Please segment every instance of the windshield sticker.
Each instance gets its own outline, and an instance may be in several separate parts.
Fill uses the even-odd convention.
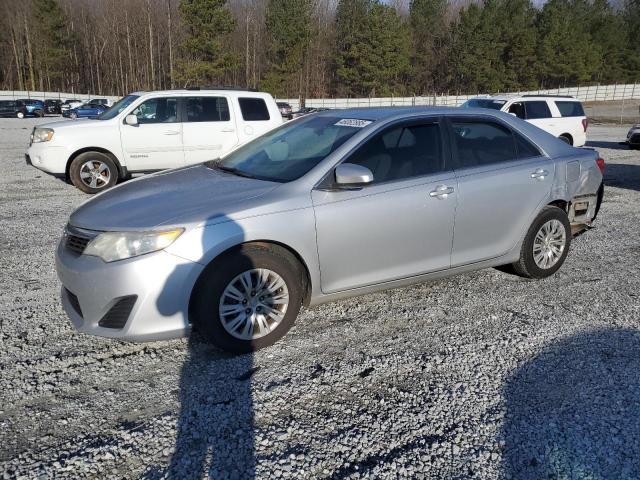
[[[359,119],[342,119],[333,125],[340,126],[345,126],[357,128],[363,128],[372,123],[372,121]]]

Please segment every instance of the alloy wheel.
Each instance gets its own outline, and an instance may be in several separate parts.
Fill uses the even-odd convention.
[[[551,268],[559,261],[563,254],[566,243],[566,233],[564,225],[556,219],[545,222],[538,231],[534,239],[533,246],[533,257],[537,266],[542,269],[547,269]]]
[[[107,164],[98,160],[89,160],[82,165],[80,169],[80,180],[86,185],[91,188],[97,189],[102,188],[109,184],[111,177],[111,172]]]
[[[234,337],[243,340],[253,340],[267,335],[280,325],[285,316],[289,302],[289,292],[285,281],[280,275],[270,269],[256,268],[241,273],[229,282],[221,296],[219,306],[219,318],[225,330]]]

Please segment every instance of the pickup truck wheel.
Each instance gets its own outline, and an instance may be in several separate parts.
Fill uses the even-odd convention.
[[[528,230],[521,248],[520,259],[512,265],[516,274],[528,278],[534,278],[538,279],[545,278],[555,273],[563,264],[568,253],[571,241],[571,227],[566,212],[556,206],[546,206],[536,218]]]
[[[572,139],[569,135],[565,134],[563,134],[558,137],[558,138],[563,141],[569,145],[573,145],[573,143]]]
[[[233,353],[247,353],[269,346],[284,336],[293,325],[302,305],[304,279],[301,265],[290,253],[281,247],[257,244],[248,244],[215,260],[203,273],[192,296],[190,311],[194,325],[208,340],[220,348]]]
[[[115,185],[118,179],[118,169],[112,158],[105,154],[100,152],[86,152],[77,156],[72,162],[69,169],[69,174],[71,182],[79,189],[86,193],[94,194],[107,189]]]

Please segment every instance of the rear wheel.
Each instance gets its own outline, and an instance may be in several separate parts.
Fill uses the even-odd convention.
[[[100,152],[86,152],[77,156],[70,165],[69,174],[71,181],[74,185],[85,193],[94,194],[107,189],[115,185],[118,179],[118,170],[116,165],[112,158],[105,154]]]
[[[34,111],[35,116],[39,118],[42,117],[44,117],[45,114],[43,110],[39,109],[38,109]]]
[[[24,112],[20,111],[16,112],[16,117],[20,119],[23,119],[25,116]]]
[[[283,248],[273,245],[247,244],[215,260],[204,272],[192,296],[190,311],[194,325],[204,334],[207,339],[222,349],[235,353],[245,353],[269,346],[284,336],[293,325],[302,305],[304,279],[302,267],[292,254]]]
[[[568,253],[571,241],[571,227],[566,212],[556,206],[546,206],[536,218],[528,230],[521,248],[520,259],[512,265],[516,274],[528,278],[545,278],[555,273],[563,264]]]

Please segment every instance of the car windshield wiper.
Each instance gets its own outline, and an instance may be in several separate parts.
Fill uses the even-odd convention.
[[[246,172],[237,169],[233,167],[229,167],[216,163],[212,165],[214,166],[213,167],[219,170],[239,176],[248,178],[257,179],[257,177]]]

